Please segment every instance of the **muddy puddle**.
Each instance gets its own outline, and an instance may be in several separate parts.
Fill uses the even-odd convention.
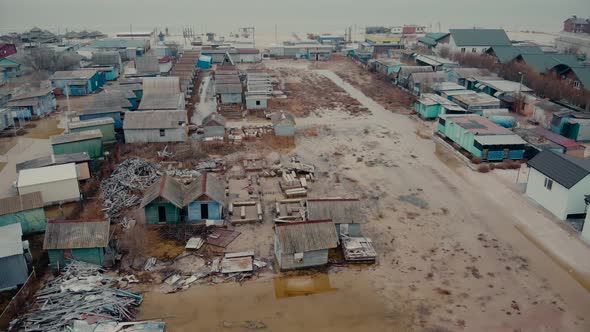
[[[435,155],[438,159],[452,170],[454,171],[463,166],[463,163],[442,146],[439,144],[435,144],[435,149],[434,153]]]
[[[403,315],[388,311],[366,277],[362,272],[346,270],[338,273],[271,277],[242,283],[227,283],[211,286],[203,285],[192,287],[185,291],[172,294],[164,294],[153,292],[144,293],[144,301],[140,308],[140,319],[155,319],[160,318],[167,322],[169,331],[249,331],[253,325],[264,326],[266,331],[366,331],[405,330],[394,327],[403,325],[398,321]]]
[[[59,120],[58,116],[54,116],[32,121],[25,124],[25,131],[22,131],[17,137],[4,137],[0,138],[0,154],[5,154],[19,142],[19,138],[22,137],[38,139],[47,139],[52,136],[61,134],[65,130],[62,128],[58,128]]]

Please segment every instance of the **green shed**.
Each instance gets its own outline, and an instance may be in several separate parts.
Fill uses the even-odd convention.
[[[46,231],[45,230],[47,221],[43,207],[43,201],[41,192],[34,192],[17,196],[0,199],[0,227],[12,224],[19,223],[21,224],[22,231],[24,235]]]
[[[59,269],[66,265],[73,260],[81,261],[98,265],[104,265],[105,261],[105,257],[110,256],[109,243],[109,222],[100,220],[50,220],[47,224],[44,241],[43,249],[48,251],[50,266],[55,269]]]
[[[166,175],[164,175],[147,189],[142,200],[141,206],[144,210],[145,214],[145,219],[147,224],[157,224],[162,223],[173,224],[182,223],[186,218],[183,217],[184,195],[183,187],[181,183]]]
[[[103,141],[102,143],[103,136],[100,130],[96,129],[91,130],[54,136],[50,137],[53,153],[56,155],[81,152],[87,152],[90,158],[95,159],[103,157],[104,153],[103,148]]]
[[[101,131],[102,137],[102,142],[106,144],[116,142],[115,129],[115,120],[109,117],[104,118],[99,118],[95,119],[72,122],[68,123],[68,129],[70,133],[76,133],[88,131],[97,129]]]

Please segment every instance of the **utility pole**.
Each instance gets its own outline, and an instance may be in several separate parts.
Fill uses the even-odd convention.
[[[275,44],[278,44],[277,29],[277,24],[275,24]]]

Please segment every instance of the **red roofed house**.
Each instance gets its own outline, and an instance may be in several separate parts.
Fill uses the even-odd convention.
[[[4,58],[17,53],[17,50],[15,45],[14,44],[0,43],[0,59]]]

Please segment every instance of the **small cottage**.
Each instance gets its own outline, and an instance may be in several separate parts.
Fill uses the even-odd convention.
[[[280,270],[284,270],[304,268],[325,265],[328,263],[328,255],[329,249],[336,248],[339,242],[335,224],[331,220],[315,221],[311,221],[275,224],[274,241],[274,253]]]
[[[222,181],[211,175],[204,173],[189,185],[186,190],[184,200],[184,205],[188,207],[187,220],[190,222],[194,222],[206,220],[223,220],[224,210],[226,206],[225,185]]]
[[[109,247],[109,222],[100,220],[50,220],[47,224],[43,245],[43,249],[48,251],[49,263],[52,268],[59,270],[73,260],[85,262],[98,265],[104,265],[108,256],[112,254]]]
[[[12,96],[6,106],[11,109],[14,118],[25,119],[38,118],[46,115],[50,113],[55,109],[57,104],[56,99],[51,88],[40,88],[38,89],[22,90],[18,93]]]
[[[67,124],[69,133],[74,133],[85,132],[93,130],[99,130],[102,135],[102,142],[106,144],[107,143],[112,143],[116,142],[115,129],[114,125],[115,123],[112,118],[97,118],[99,119],[84,120],[80,121],[70,122]]]
[[[582,216],[586,211],[585,197],[590,194],[590,158],[579,158],[546,150],[542,151],[528,162],[529,172],[526,190],[527,195],[561,220],[564,220],[571,217]]]
[[[0,199],[0,226],[4,226],[17,223],[21,225],[22,232],[26,235],[45,231],[46,223],[46,219],[41,192],[34,192],[32,193]]]
[[[172,142],[184,142],[187,138],[187,122],[188,124],[187,112],[183,110],[175,110],[173,111],[139,111],[126,113],[123,129],[126,143]]]
[[[0,227],[0,258],[0,290],[2,290],[16,287],[25,283],[28,278],[29,274],[28,266],[31,261],[31,257],[28,251],[28,243],[22,241],[22,231],[19,223],[16,223]]]
[[[218,96],[220,104],[238,104],[242,103],[242,87],[241,83],[235,83],[221,84],[218,82],[216,82],[215,87],[215,91]]]
[[[447,114],[447,111],[454,115],[459,113],[463,114],[467,112],[459,106],[445,98],[435,94],[427,93],[423,93],[420,97],[415,104],[415,109],[418,113],[418,114],[422,119],[429,120],[436,119],[439,115],[443,114]]]
[[[284,111],[280,111],[275,113],[271,116],[274,132],[276,136],[291,136],[291,137],[295,135],[295,125],[296,125],[294,116],[290,113]]]
[[[80,193],[76,168],[73,162],[68,164],[59,165],[23,170],[19,172],[17,180],[17,189],[20,196],[35,192],[41,192],[44,206],[45,206],[80,200]]]
[[[320,198],[308,199],[306,203],[308,220],[331,220],[335,223],[338,234],[342,234],[354,237],[362,235],[361,230],[361,225],[362,221],[361,214],[361,208],[359,199],[353,198],[328,197],[326,198]]]
[[[245,98],[246,102],[246,108],[249,110],[267,109],[268,107],[268,100],[271,98],[267,95],[263,94],[252,94],[248,93]]]
[[[140,207],[145,211],[145,220],[147,224],[160,224],[158,223],[174,224],[183,223],[186,219],[183,212],[184,204],[184,189],[182,184],[170,176],[164,175],[157,181],[152,184],[145,192]]]
[[[72,96],[79,96],[91,94],[97,92],[102,86],[100,83],[100,76],[98,71],[94,70],[77,70],[73,71],[56,71],[49,79],[51,82],[53,87],[61,90],[63,94],[69,93]]]
[[[92,129],[94,130],[83,131],[53,136],[50,137],[50,141],[54,155],[66,154],[82,152],[86,152],[92,159],[102,158],[104,155],[103,142],[103,135],[99,129]]]
[[[3,58],[1,59],[0,60],[0,71],[3,71],[8,78],[18,77],[22,75],[21,64],[18,63],[13,60],[7,58]]]
[[[203,129],[205,138],[223,138],[225,135],[225,129],[226,121],[218,112],[214,112],[204,118],[202,122]]]

